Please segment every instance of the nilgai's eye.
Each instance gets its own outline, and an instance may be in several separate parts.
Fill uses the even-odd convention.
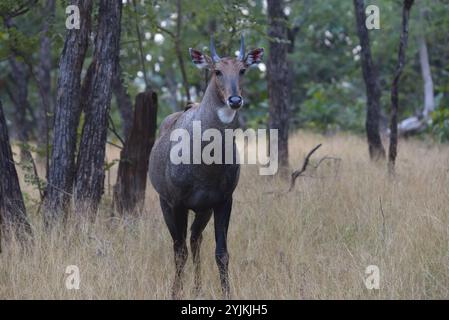
[[[246,71],[246,69],[241,69],[239,73],[240,75],[244,75]]]
[[[215,75],[217,76],[221,76],[222,74],[223,73],[219,70],[215,70]]]

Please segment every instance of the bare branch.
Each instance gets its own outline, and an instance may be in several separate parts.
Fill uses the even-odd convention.
[[[116,144],[112,142],[108,141],[107,140],[107,144],[108,144],[117,148],[121,150],[123,149],[123,147]]]
[[[323,145],[321,144],[319,144],[311,150],[306,156],[303,163],[302,168],[299,170],[294,171],[291,175],[291,179],[290,186],[287,192],[289,192],[294,188],[296,180],[302,173],[306,170],[309,163],[309,160],[313,153]]]
[[[112,116],[108,115],[109,121],[110,126],[108,128],[120,141],[123,144],[121,145],[125,145],[124,139],[120,136],[111,117]]]
[[[338,176],[339,169],[342,158],[326,156],[321,158],[316,164],[317,165],[310,164],[310,159],[313,154],[323,145],[319,144],[311,150],[309,152],[305,157],[301,169],[293,171],[291,175],[290,185],[288,190],[281,192],[273,191],[265,192],[265,194],[274,194],[283,195],[288,193],[292,191],[295,185],[296,180],[299,176],[304,177],[317,179],[321,179],[332,178],[329,176],[322,176],[306,175],[304,174],[310,165],[316,171],[320,165],[325,161],[332,160],[338,163],[338,167],[335,173],[334,178]]]

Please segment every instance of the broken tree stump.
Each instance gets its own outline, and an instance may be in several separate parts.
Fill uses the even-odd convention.
[[[113,201],[115,212],[120,215],[131,214],[136,214],[142,211],[145,196],[149,158],[155,140],[156,132],[158,102],[156,93],[150,90],[138,94],[136,98],[133,124],[129,134],[126,138],[124,147],[121,152],[116,185],[114,187]]]

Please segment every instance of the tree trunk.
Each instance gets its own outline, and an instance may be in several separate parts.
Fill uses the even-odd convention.
[[[131,99],[124,84],[124,82],[121,77],[122,73],[120,64],[118,64],[118,68],[113,80],[113,91],[116,98],[118,108],[121,116],[124,139],[127,139],[131,129],[133,122],[133,108]]]
[[[383,146],[379,132],[380,112],[380,102],[381,92],[379,84],[377,69],[372,60],[369,37],[368,31],[365,24],[366,19],[364,1],[362,0],[354,0],[354,5],[358,35],[361,48],[361,63],[363,76],[366,88],[367,104],[367,108],[365,125],[369,149],[370,159],[376,161],[380,159],[385,159],[385,150]]]
[[[101,0],[99,10],[99,21],[92,64],[95,71],[89,81],[90,88],[86,97],[85,111],[85,121],[82,133],[77,163],[77,170],[74,193],[76,210],[77,214],[89,215],[92,219],[95,215],[104,190],[104,166],[109,112],[112,93],[112,82],[116,72],[119,52],[120,27],[122,4],[121,0]]]
[[[423,81],[424,85],[423,84],[424,99],[423,108],[419,114],[412,116],[401,121],[398,125],[398,134],[406,136],[411,134],[420,132],[426,128],[429,123],[430,113],[434,110],[435,106],[433,83],[431,74],[429,61],[426,42],[422,34],[418,37],[419,47],[419,51],[420,63]]]
[[[424,102],[423,117],[428,119],[429,114],[434,110],[435,106],[434,93],[433,82],[430,67],[427,47],[426,42],[424,35],[420,35],[419,40],[419,53],[422,76],[424,84]]]
[[[418,37],[419,57],[423,82],[423,86],[424,98],[422,111],[418,114],[403,120],[398,124],[398,135],[406,135],[415,133],[424,130],[429,123],[430,114],[435,110],[435,103],[433,82],[432,78],[428,52],[425,38],[424,25],[424,10],[421,6],[419,18],[421,27]]]
[[[288,32],[287,19],[283,11],[284,7],[283,1],[279,0],[267,0],[268,21],[269,19],[268,31],[269,38],[274,40],[269,41],[268,76],[268,89],[270,105],[269,108],[269,129],[278,129],[278,136],[279,166],[282,170],[288,167],[288,140],[289,128],[290,106],[290,101],[289,82],[291,81],[289,72],[290,66],[287,56],[288,50]]]
[[[67,31],[66,37],[59,64],[59,73],[57,89],[57,98],[55,108],[51,161],[48,176],[48,181],[44,206],[44,220],[47,226],[51,225],[56,218],[63,218],[67,212],[72,192],[75,167],[75,158],[77,135],[80,113],[80,77],[87,47],[91,24],[92,0],[74,0],[69,3],[78,6],[80,10],[80,29],[72,29]]]
[[[4,234],[8,236],[10,231],[14,232],[19,239],[23,240],[28,236],[32,235],[31,227],[27,219],[25,206],[21,191],[10,144],[7,127],[2,105],[0,100],[0,227]]]
[[[114,188],[114,203],[115,211],[121,215],[128,214],[134,214],[142,212],[145,195],[149,158],[155,139],[157,124],[157,111],[158,105],[156,92],[147,91],[137,95],[136,99],[135,108],[134,122],[130,133],[121,152],[116,186]]]
[[[29,141],[30,129],[31,125],[27,118],[28,113],[31,109],[28,99],[28,89],[29,75],[25,64],[17,60],[15,54],[14,54],[9,58],[9,62],[11,69],[11,73],[10,75],[11,81],[14,85],[12,88],[8,87],[8,94],[16,109],[14,113],[18,139],[20,143],[20,150],[21,152],[20,161],[25,163],[31,160],[31,154],[27,145]]]
[[[398,88],[399,82],[405,63],[405,59],[408,37],[408,26],[410,11],[413,4],[414,0],[404,0],[403,5],[402,20],[402,24],[399,47],[398,60],[398,64],[396,68],[391,90],[391,107],[390,130],[390,142],[389,149],[388,166],[390,175],[394,175],[395,166],[395,162],[397,154],[398,128],[398,111],[399,107],[398,102]]]
[[[52,48],[49,34],[51,21],[54,19],[55,11],[55,0],[47,0],[44,8],[42,11],[42,15],[44,19],[40,41],[39,62],[37,72],[37,76],[41,90],[41,99],[39,108],[37,114],[37,140],[40,147],[48,148],[49,140],[49,127],[48,114],[52,112],[51,102],[52,104],[51,81],[51,67],[52,69],[51,52]]]

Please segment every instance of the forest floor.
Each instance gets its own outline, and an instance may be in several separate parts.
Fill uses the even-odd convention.
[[[295,170],[301,166],[306,153],[320,142],[324,144],[312,157],[313,164],[326,155],[341,158],[340,165],[331,160],[323,162],[316,171],[309,170],[304,177],[299,177],[293,191],[287,194],[269,193],[288,189],[288,181],[259,175],[256,166],[243,167],[240,183],[235,193],[235,200],[228,235],[232,297],[238,299],[409,299],[449,298],[449,147],[416,140],[400,140],[396,179],[391,180],[386,173],[386,164],[374,165],[368,161],[367,146],[364,138],[343,134],[323,136],[300,131],[290,139],[290,163]],[[105,200],[97,223],[82,230],[68,225],[64,231],[55,230],[48,236],[41,227],[41,218],[29,198],[33,196],[30,187],[23,184],[35,235],[34,246],[27,252],[22,252],[15,243],[5,247],[0,257],[0,299],[169,299],[174,270],[171,238],[163,220],[156,193],[150,185],[147,194],[145,212],[135,220],[111,219],[109,207],[116,167],[114,166],[106,183]],[[221,297],[217,268],[215,263],[213,225],[211,220],[205,231],[202,249],[203,288],[201,298],[212,299]],[[68,290],[65,286],[67,265],[77,265],[80,272],[80,290]],[[379,290],[366,288],[366,268],[370,265],[379,266]],[[193,298],[193,268],[190,255],[185,271],[184,298]],[[119,150],[109,147],[108,162],[119,157]]]

